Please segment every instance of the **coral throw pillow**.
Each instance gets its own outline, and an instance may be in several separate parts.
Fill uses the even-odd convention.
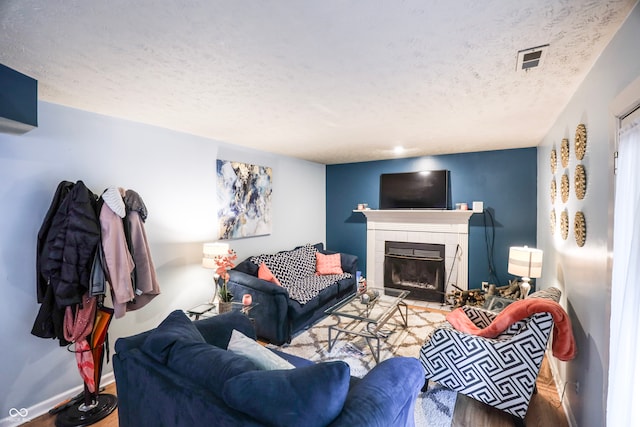
[[[318,275],[322,275],[343,274],[343,271],[341,267],[341,261],[340,254],[338,253],[330,255],[326,255],[316,251],[316,272]]]
[[[260,264],[258,271],[258,278],[264,280],[269,281],[278,285],[281,286],[281,284],[279,281],[273,274],[264,262]]]

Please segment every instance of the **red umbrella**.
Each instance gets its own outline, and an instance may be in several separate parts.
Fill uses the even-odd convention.
[[[115,311],[111,308],[101,306],[97,308],[93,331],[91,335],[91,347],[94,365],[94,377],[95,391],[99,388],[100,381],[103,363],[104,344],[106,340],[108,327]]]

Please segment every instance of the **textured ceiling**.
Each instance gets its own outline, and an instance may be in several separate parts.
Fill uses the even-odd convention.
[[[38,79],[40,100],[185,132],[227,142],[329,164],[394,158],[393,147],[401,144],[406,150],[402,157],[537,146],[637,0],[325,0],[321,1],[281,0],[67,0],[0,0],[0,63]],[[549,43],[545,64],[528,72],[516,72],[517,51]]]

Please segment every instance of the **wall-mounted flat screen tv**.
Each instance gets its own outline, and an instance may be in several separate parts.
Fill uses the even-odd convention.
[[[450,209],[451,205],[450,200],[449,178],[450,174],[448,170],[434,170],[432,171],[425,171],[405,173],[397,173],[381,174],[380,179],[380,209]]]

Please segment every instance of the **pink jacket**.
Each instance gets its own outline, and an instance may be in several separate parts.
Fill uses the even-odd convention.
[[[138,211],[131,211],[126,214],[126,218],[122,218],[110,208],[108,203],[104,203],[100,213],[100,219],[102,234],[102,242],[106,264],[107,275],[111,288],[115,318],[124,317],[126,311],[136,310],[143,307],[161,292],[159,287],[142,219]],[[128,221],[133,255],[129,251],[125,234],[123,221]],[[132,278],[132,274],[135,274],[135,286]],[[122,211],[125,205],[121,205]],[[115,196],[112,191],[111,197]]]
[[[100,219],[102,238],[102,243],[106,265],[106,271],[108,280],[111,286],[111,292],[113,301],[115,318],[123,317],[126,312],[126,306],[129,301],[133,300],[135,296],[133,288],[132,276],[131,275],[135,267],[134,261],[128,249],[124,229],[123,220],[105,202],[101,208]]]

